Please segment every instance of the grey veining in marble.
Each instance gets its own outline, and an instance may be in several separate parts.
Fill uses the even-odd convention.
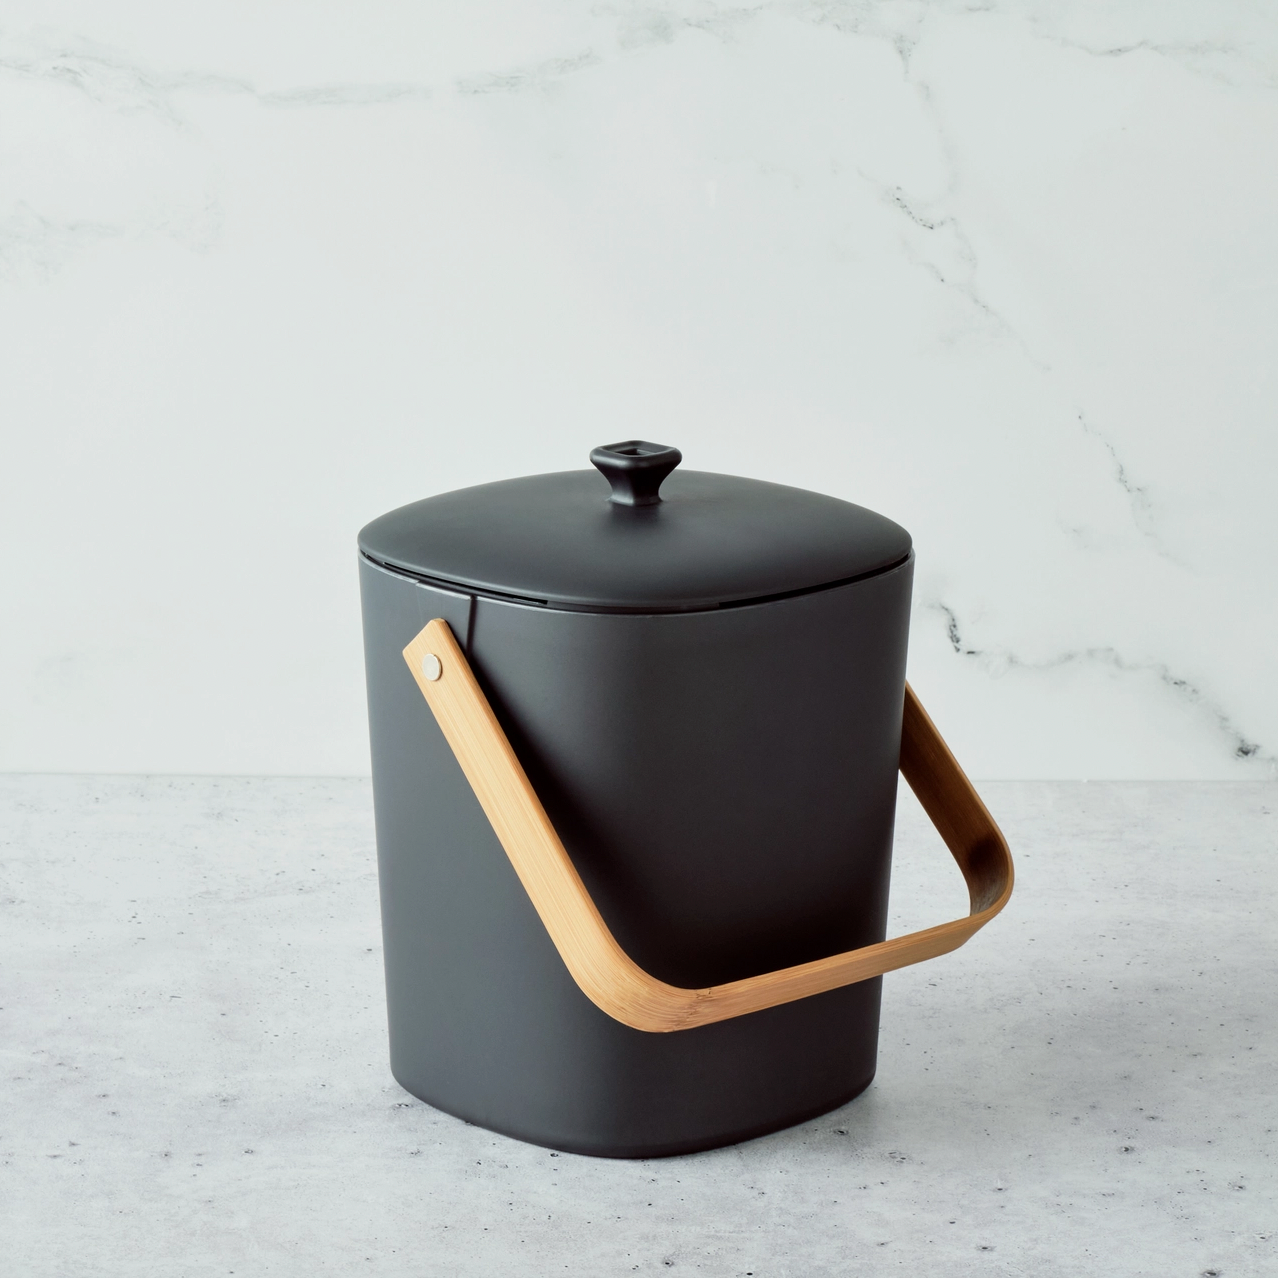
[[[1278,325],[1278,10],[1251,0],[652,0],[473,0],[461,6],[368,0],[358,6],[164,6],[149,0],[8,0],[0,25],[0,328],[7,436],[0,482],[0,592],[24,624],[0,628],[0,768],[10,771],[353,775],[367,769],[352,540],[367,520],[410,499],[516,474],[584,467],[591,446],[630,435],[678,444],[688,465],[796,483],[880,509],[912,530],[918,551],[910,675],[974,776],[1271,779],[1278,764],[1278,680],[1272,678],[1278,469],[1272,370]]]
[[[0,1207],[5,1273],[20,1278],[159,1278],[249,1275],[703,1274],[710,1278],[826,1278],[886,1274],[1147,1278],[1259,1278],[1278,1269],[1277,1089],[1278,790],[1266,783],[1004,783],[983,787],[1017,854],[1018,891],[1006,913],[957,954],[887,977],[879,1076],[868,1092],[843,1110],[766,1139],[696,1157],[633,1163],[583,1159],[522,1145],[434,1112],[398,1090],[386,1068],[369,788],[363,781],[0,777],[0,1060]],[[964,909],[959,878],[912,802],[902,804],[894,898],[895,926],[918,926]]]

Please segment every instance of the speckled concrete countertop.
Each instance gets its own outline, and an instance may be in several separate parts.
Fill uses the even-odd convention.
[[[584,1159],[519,1144],[435,1112],[400,1091],[387,1070],[369,789],[365,781],[0,777],[0,1051],[0,1222],[6,1274],[21,1276],[650,1274],[818,1278],[856,1274],[1256,1276],[1278,1272],[1278,1052],[1278,787],[1261,783],[1001,783],[981,787],[1017,854],[1018,892],[1005,914],[957,954],[887,977],[878,1080],[850,1106],[785,1133],[696,1157],[634,1163]],[[908,795],[901,804],[894,925],[921,926],[965,909],[958,874]]]

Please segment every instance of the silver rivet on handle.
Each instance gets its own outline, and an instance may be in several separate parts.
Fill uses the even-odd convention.
[[[436,681],[442,676],[442,664],[436,655],[427,653],[421,660],[421,674],[429,681]]]

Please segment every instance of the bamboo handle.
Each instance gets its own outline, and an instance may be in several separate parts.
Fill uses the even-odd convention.
[[[965,918],[818,960],[708,988],[690,989],[665,984],[637,966],[613,937],[566,852],[445,620],[431,620],[403,651],[406,662],[563,961],[580,988],[604,1013],[640,1031],[667,1032],[713,1023],[867,979],[955,950],[1005,906],[1013,888],[1013,866],[1006,841],[910,688],[906,686],[900,768],[957,861],[969,888],[972,912]]]

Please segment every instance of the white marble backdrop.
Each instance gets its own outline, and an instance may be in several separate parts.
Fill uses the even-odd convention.
[[[352,774],[367,770],[354,537],[362,522],[407,500],[486,479],[584,465],[590,446],[633,434],[679,445],[689,466],[767,477],[836,494],[884,511],[913,531],[919,556],[910,676],[964,761],[980,777],[1239,777],[1272,774],[1278,747],[1274,558],[1278,545],[1278,9],[1249,3],[594,3],[576,2],[108,3],[9,0],[0,11],[0,599],[0,769]]]

